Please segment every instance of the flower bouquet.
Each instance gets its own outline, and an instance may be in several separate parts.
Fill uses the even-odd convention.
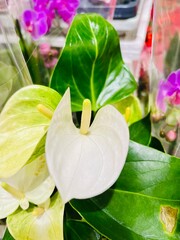
[[[41,84],[32,84],[22,88],[12,95],[6,103],[0,115],[0,218],[7,226],[2,240],[12,239],[19,240],[33,239],[58,240],[64,239],[71,240],[83,239],[141,240],[150,239],[175,240],[180,239],[180,196],[179,192],[180,172],[180,159],[164,152],[158,140],[152,136],[150,114],[142,117],[141,106],[135,95],[137,83],[123,61],[120,49],[118,34],[111,24],[100,15],[93,14],[77,14],[70,25],[66,38],[65,44],[52,71],[48,87]]]

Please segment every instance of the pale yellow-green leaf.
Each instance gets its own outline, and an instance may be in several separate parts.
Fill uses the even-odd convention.
[[[41,206],[37,207],[31,206],[28,210],[24,211],[20,209],[19,209],[13,214],[7,217],[7,225],[10,232],[13,237],[17,240],[37,240],[41,239],[46,240],[63,240],[63,222],[64,206],[62,202],[58,193],[56,193],[51,199],[50,205],[49,208],[44,207],[44,208]]]
[[[129,125],[130,125],[135,122],[141,119],[142,117],[142,111],[140,103],[138,98],[132,95],[120,101],[113,105],[120,111],[120,112],[124,117]]]
[[[0,178],[6,178],[11,176],[20,170],[27,162],[30,159],[36,148],[36,147],[43,137],[47,131],[48,127],[50,123],[50,119],[39,111],[37,108],[37,104],[42,104],[46,107],[52,111],[54,111],[61,98],[61,97],[57,92],[52,89],[48,87],[37,85],[33,85],[21,89],[14,94],[8,101],[2,111],[0,117]]]
[[[113,106],[107,105],[99,110],[87,134],[81,134],[80,129],[76,128],[72,120],[70,96],[70,91],[67,90],[55,112],[47,134],[46,143],[46,158],[49,171],[54,180],[64,203],[73,198],[83,199],[95,196],[105,191],[117,180],[125,162],[128,149],[129,139],[129,134],[128,127],[123,117]]]

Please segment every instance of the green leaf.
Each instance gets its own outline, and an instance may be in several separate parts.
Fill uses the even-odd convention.
[[[91,99],[92,104],[92,110],[95,111],[104,105],[110,103],[114,103],[128,96],[135,90],[137,85],[132,75],[125,65],[121,56],[118,33],[116,31],[109,22],[99,15],[95,14],[80,14],[75,17],[70,28],[66,39],[66,43],[53,74],[51,81],[50,86],[58,91],[62,96],[68,87],[70,87],[72,100],[73,111],[82,111],[82,103],[85,98]]]
[[[9,232],[8,228],[7,228],[4,235],[2,240],[14,240],[14,239]]]
[[[115,189],[121,189],[132,192],[136,192],[149,195],[154,197],[171,200],[180,200],[180,193],[179,189],[180,179],[180,159],[163,153],[154,149],[147,147],[131,141],[130,143],[129,150],[125,166],[124,167],[118,180],[115,185]]]
[[[144,145],[148,145],[150,143],[151,137],[151,126],[150,115],[147,115],[146,117],[141,120],[140,120],[137,122],[136,122],[129,127],[130,135],[130,139],[136,142]]]
[[[1,113],[0,118],[0,178],[6,178],[11,176],[21,169],[31,157],[37,149],[36,147],[43,138],[47,131],[48,127],[50,123],[50,119],[46,116],[41,113],[37,108],[37,104],[42,104],[46,107],[52,111],[54,111],[56,107],[60,100],[61,96],[57,92],[50,88],[36,85],[32,85],[21,89],[14,94],[9,100],[6,104]],[[37,157],[37,152],[33,158]],[[43,154],[41,150],[39,154]]]
[[[162,151],[160,152],[165,152],[161,142],[160,141],[160,140],[155,137],[153,137],[152,136],[151,141],[149,145],[151,147],[156,149],[157,150]]]
[[[99,240],[101,239],[99,234],[92,228],[86,223],[81,221],[73,220],[67,220],[65,224],[65,239],[70,240]]]
[[[169,206],[174,209],[180,210],[180,201],[172,201],[159,198],[155,198],[137,193],[123,191],[121,190],[111,189],[106,192],[98,197],[82,201],[73,200],[72,205],[76,208],[89,224],[99,231],[104,235],[110,239],[115,239],[122,240],[126,239],[131,240],[152,240],[156,239],[161,240],[166,240],[171,239],[176,240],[180,238],[180,225],[179,223],[180,219],[179,215],[174,215],[175,221],[175,225],[176,231],[172,233],[167,232],[165,227],[161,219],[161,212],[164,207]]]
[[[180,217],[179,213],[180,209],[180,194],[179,190],[180,176],[180,159],[176,158],[153,149],[134,142],[130,142],[129,151],[126,163],[119,178],[114,186],[103,194],[98,197],[82,201],[75,200],[71,201],[72,205],[86,221],[101,233],[111,239],[115,239],[122,240],[126,239],[131,240],[141,240],[151,239],[166,240],[170,239],[175,240],[180,239]],[[169,214],[164,215],[164,209],[166,209]]]

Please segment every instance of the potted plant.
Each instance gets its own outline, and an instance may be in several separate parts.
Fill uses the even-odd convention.
[[[23,88],[13,94],[4,107],[0,116],[0,219],[6,219],[6,231],[2,240],[11,239],[21,240],[30,239],[36,240],[42,238],[47,240],[66,239],[110,239],[114,240],[155,239],[180,239],[179,220],[180,203],[179,188],[179,179],[180,159],[164,152],[162,146],[151,134],[151,126],[150,115],[142,116],[140,102],[134,95],[137,85],[136,81],[122,59],[119,42],[119,37],[113,26],[102,17],[96,14],[80,14],[75,16],[67,35],[65,45],[61,52],[57,63],[52,72],[49,86],[38,85],[34,84]]]

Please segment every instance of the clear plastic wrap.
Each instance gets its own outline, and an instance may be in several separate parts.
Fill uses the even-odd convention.
[[[158,138],[161,142],[166,152],[180,157],[180,146],[179,142],[180,138],[180,78],[180,10],[180,0],[156,0],[154,10],[153,33],[153,43],[151,65],[151,73],[152,113],[152,122],[153,132],[154,136]]]
[[[78,13],[82,13],[93,12],[97,13],[101,15],[105,18],[109,20],[112,20],[114,15],[114,11],[116,6],[116,0],[81,0],[80,3],[80,5],[78,9]]]
[[[5,0],[0,0],[0,111],[1,111],[5,103],[12,94],[16,91],[22,87],[32,83],[30,75],[19,44],[19,39],[16,34],[15,30],[14,23],[8,13],[6,2]]]

